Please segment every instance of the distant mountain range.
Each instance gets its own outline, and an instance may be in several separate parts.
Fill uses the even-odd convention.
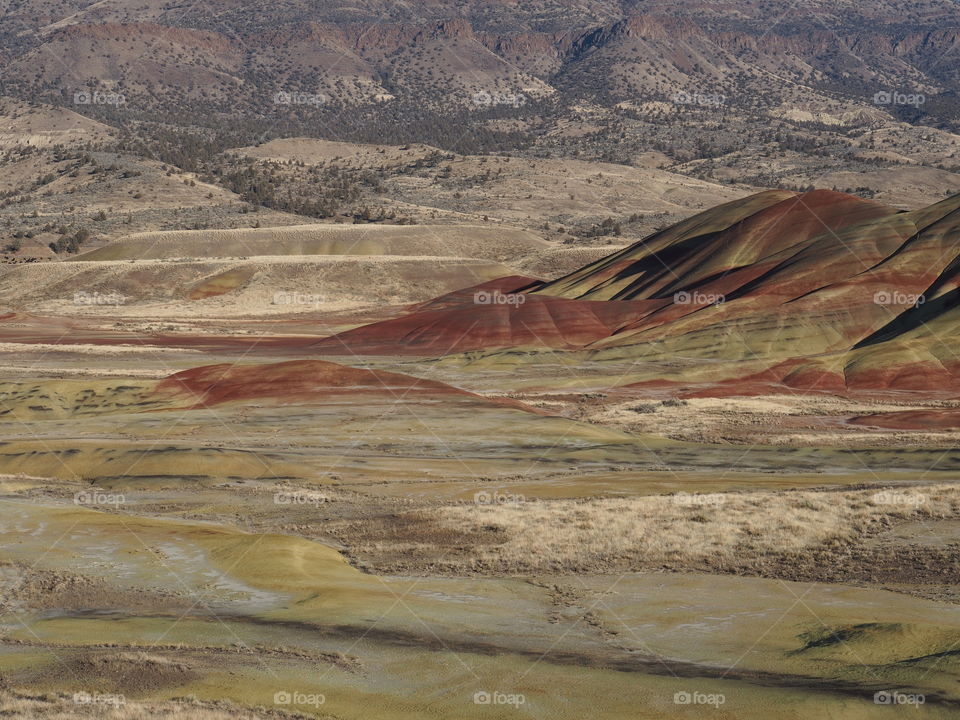
[[[878,92],[894,98],[881,109],[948,120],[955,119],[959,57],[953,54],[960,39],[960,11],[954,2],[927,0],[906,6],[900,3],[813,2],[797,7],[788,2],[584,2],[573,8],[550,2],[279,3],[252,6],[223,0],[197,4],[158,1],[104,0],[100,2],[25,2],[8,5],[0,45],[5,62],[4,87],[14,95],[73,103],[75,93],[97,90],[124,94],[128,110],[190,110],[191,104],[266,116],[280,109],[312,111],[322,104],[334,106],[397,101],[440,109],[478,104],[516,106],[561,94],[565,100],[598,100],[604,103],[670,100],[680,92],[691,98],[722,96],[732,112],[775,107],[783,102],[808,98],[815,106],[836,97],[870,104]],[[907,98],[923,94],[924,102],[897,102],[895,92]],[[293,95],[288,102],[275,103],[278,93]]]
[[[8,4],[0,28],[0,95],[40,113],[48,105],[64,107],[111,128],[82,149],[114,152],[191,172],[211,184],[228,187],[255,204],[327,218],[303,192],[308,179],[288,191],[298,203],[272,201],[282,168],[241,169],[225,152],[236,147],[257,148],[273,139],[302,137],[403,148],[419,143],[461,156],[508,154],[527,158],[593,161],[662,171],[743,190],[774,188],[800,192],[823,187],[912,209],[960,190],[960,7],[946,0],[893,3],[750,1],[549,2],[279,2],[266,5],[220,0],[194,4],[169,0],[27,1]],[[466,196],[494,206],[496,177],[487,167],[473,177],[452,177],[437,155],[435,185],[450,179],[452,202]],[[386,195],[398,188],[374,155],[361,180]],[[409,174],[420,173],[424,162],[411,157]],[[333,178],[339,167],[315,169]],[[520,197],[535,201],[535,187]]]

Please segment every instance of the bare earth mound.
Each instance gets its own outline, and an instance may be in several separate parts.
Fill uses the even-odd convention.
[[[701,366],[650,378],[647,382],[694,383],[701,396],[712,384],[725,383],[722,393],[759,394],[772,387],[830,391],[906,389],[928,391],[959,391],[960,359],[948,348],[960,325],[960,262],[954,238],[960,229],[960,195],[909,213],[843,193],[820,191],[798,194],[773,190],[706,211],[560,279],[532,288],[517,289],[493,298],[463,296],[461,304],[438,311],[422,311],[354,330],[316,345],[326,351],[339,343],[351,352],[376,354],[391,346],[401,353],[425,355],[514,348],[581,349],[596,361],[638,358],[667,365],[681,359]]]
[[[76,261],[101,260],[131,260],[259,256],[362,255],[426,256],[478,258],[503,262],[550,247],[539,237],[520,229],[470,225],[404,226],[374,225],[327,225],[317,224],[256,229],[159,231],[136,234],[77,257]]]

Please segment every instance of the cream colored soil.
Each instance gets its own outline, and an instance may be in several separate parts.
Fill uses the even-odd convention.
[[[539,237],[518,229],[465,225],[414,226],[318,224],[253,229],[160,231],[134,234],[105,247],[77,256],[74,261],[104,260],[189,259],[244,256],[305,256],[322,255],[341,256],[390,256],[476,258],[498,261],[507,261],[550,246]]]
[[[879,191],[872,199],[904,209],[915,209],[924,207],[950,194],[960,193],[960,175],[936,168],[921,166],[904,166],[894,170],[888,169],[857,173],[853,172],[834,172],[818,177],[814,183],[819,187],[836,187],[841,189],[863,187],[869,187]]]
[[[424,301],[455,290],[513,274],[517,271],[497,262],[466,258],[426,256],[317,256],[263,256],[244,259],[115,261],[92,261],[80,263],[42,263],[10,266],[0,270],[0,302],[11,308],[34,314],[138,318],[207,318],[261,315],[280,316],[408,304]],[[190,289],[235,269],[251,273],[249,280],[219,296],[195,300],[186,299]],[[85,297],[102,299],[103,304],[82,302]]]
[[[958,406],[957,402],[916,403],[905,397],[898,402],[878,400],[870,401],[827,396],[794,394],[762,397],[714,398],[691,398],[676,406],[666,405],[659,399],[641,399],[626,401],[600,402],[571,409],[569,404],[553,401],[554,408],[590,422],[636,433],[646,433],[695,442],[760,442],[764,444],[797,447],[828,446],[836,444],[874,446],[894,441],[898,445],[945,445],[960,440],[959,431],[918,431],[904,432],[869,430],[845,423],[846,418],[859,415]],[[520,394],[519,398],[534,398]]]
[[[525,274],[539,279],[548,280],[556,279],[568,274],[617,251],[626,246],[612,244],[595,247],[556,247],[539,251],[523,258],[517,265]]]
[[[71,146],[102,140],[113,134],[112,128],[67,109],[49,106],[35,106],[19,100],[3,97],[0,102],[0,148],[24,145],[43,147],[59,144]]]
[[[57,344],[37,343],[29,345],[29,350],[34,352],[77,353],[110,357],[141,354],[145,349],[139,345],[114,345],[110,346],[86,344],[75,344],[67,343]],[[146,369],[124,368],[123,373],[130,376],[153,377],[163,371]],[[25,353],[24,345],[15,343],[0,343],[0,353]],[[81,374],[100,375],[102,371],[75,367],[59,369],[60,371]],[[164,353],[189,355],[195,351],[177,348],[165,348]],[[22,368],[22,365],[13,366],[9,368]]]

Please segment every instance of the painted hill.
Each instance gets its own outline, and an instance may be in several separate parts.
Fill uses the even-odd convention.
[[[953,349],[958,332],[960,285],[960,195],[909,213],[851,195],[819,190],[801,194],[772,190],[713,208],[555,281],[532,285],[514,281],[483,285],[446,297],[440,306],[419,305],[410,314],[357,329],[316,344],[324,352],[439,354],[524,347],[587,351],[597,361],[644,357],[645,361],[692,360],[697,371],[651,378],[651,382],[733,384],[841,391],[849,389],[959,389],[960,356]]]
[[[412,313],[345,332],[320,341],[311,348],[325,354],[396,355],[437,356],[471,351],[516,348],[551,348],[575,350],[607,337],[639,316],[653,309],[658,303],[628,302],[604,303],[540,296],[529,292],[543,283],[526,278],[514,276],[482,284],[415,306]]]
[[[228,363],[198,367],[176,373],[160,381],[150,392],[151,397],[160,398],[174,406],[196,408],[211,407],[231,402],[268,401],[283,404],[307,404],[327,401],[337,397],[359,395],[374,395],[400,402],[409,396],[411,400],[441,396],[454,396],[471,399],[482,405],[496,405],[525,410],[535,413],[539,412],[511,399],[488,399],[443,383],[392,372],[356,368],[318,360],[298,360],[280,363],[239,365]]]

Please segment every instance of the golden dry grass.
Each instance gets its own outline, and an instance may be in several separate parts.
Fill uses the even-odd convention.
[[[527,570],[598,567],[625,560],[633,565],[692,564],[708,560],[713,564],[726,564],[742,558],[781,552],[794,552],[852,538],[897,520],[956,517],[960,512],[960,486],[941,485],[884,490],[727,493],[706,495],[678,495],[578,501],[543,501],[449,507],[438,510],[440,525],[466,531],[496,533],[503,541],[477,548],[478,561]]]
[[[90,702],[79,701],[72,695],[40,695],[34,696],[17,693],[0,693],[0,717],[52,720],[88,720],[95,717],[104,720],[146,720],[156,718],[167,720],[261,720],[265,718],[300,718],[305,716],[298,714],[280,713],[275,711],[261,712],[246,710],[228,703],[220,703],[221,708],[184,702],[139,703],[117,696],[89,696]]]

